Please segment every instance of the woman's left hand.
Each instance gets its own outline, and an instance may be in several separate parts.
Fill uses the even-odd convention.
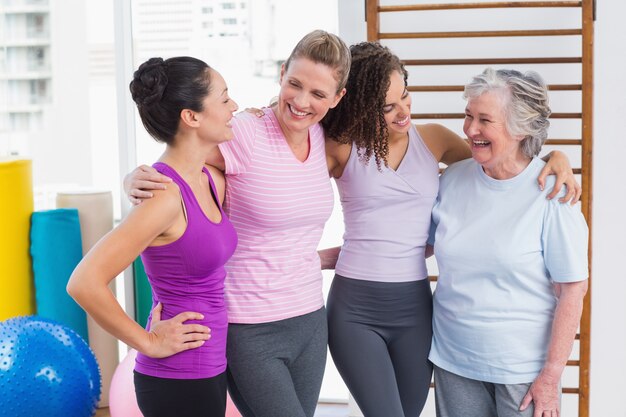
[[[580,199],[582,192],[582,187],[576,180],[568,159],[564,153],[559,151],[554,151],[549,154],[550,158],[541,172],[538,178],[538,182],[541,190],[543,190],[545,186],[546,177],[552,174],[556,175],[556,179],[554,187],[547,197],[549,199],[554,198],[560,191],[562,186],[565,185],[567,189],[567,194],[558,200],[562,203],[570,201],[572,205],[576,204]]]
[[[245,108],[244,112],[252,114],[259,118],[263,117],[265,114],[264,110],[257,108],[253,107],[251,108]],[[268,107],[272,107],[276,105],[278,101],[278,97],[276,96],[271,99]]]
[[[541,372],[531,386],[528,392],[523,399],[520,407],[520,411],[526,410],[532,401],[534,404],[534,410],[533,417],[560,417],[559,379],[555,380],[546,376]]]

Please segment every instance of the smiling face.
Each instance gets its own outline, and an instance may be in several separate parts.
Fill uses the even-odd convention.
[[[386,94],[385,103],[383,107],[383,112],[390,138],[391,139],[397,135],[406,135],[410,128],[411,122],[410,114],[411,104],[411,97],[405,86],[404,77],[399,71],[393,71],[390,75],[390,84]]]
[[[233,112],[237,111],[238,105],[229,97],[226,83],[222,76],[215,70],[210,69],[211,90],[207,96],[203,99],[203,111],[196,114],[196,118],[200,122],[199,133],[201,137],[213,142],[219,143],[233,139],[233,134],[231,122],[233,116]]]
[[[335,77],[335,70],[327,65],[316,63],[306,58],[301,57],[295,59],[290,62],[289,68],[282,67],[280,82],[281,88],[277,108],[277,116],[282,127],[293,132],[305,131],[324,117],[330,108],[334,108],[345,93],[345,89],[337,93],[338,83]]]
[[[487,173],[495,178],[499,178],[489,173],[508,169],[519,161],[525,161],[529,158],[524,156],[519,145],[523,137],[511,135],[508,131],[506,123],[505,104],[503,92],[490,91],[484,93],[477,97],[469,98],[465,111],[464,132],[470,140],[472,156],[484,169]]]

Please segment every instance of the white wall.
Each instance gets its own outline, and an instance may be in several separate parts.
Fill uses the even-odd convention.
[[[44,122],[45,130],[32,135],[31,150],[33,161],[34,184],[41,185],[55,183],[77,183],[81,185],[88,185],[92,182],[89,121],[89,113],[85,110],[88,103],[87,56],[85,18],[85,3],[80,0],[60,0],[51,2],[50,12],[51,28],[52,102],[49,109],[44,114]]]
[[[593,239],[593,270],[590,391],[591,417],[609,416],[616,417],[626,417],[626,403],[623,398],[626,391],[626,275],[624,266],[626,227],[625,213],[626,201],[626,176],[623,171],[626,143],[624,136],[626,129],[626,81],[624,77],[626,65],[626,55],[623,48],[623,42],[626,38],[626,26],[623,21],[626,11],[626,3],[622,1],[598,0],[595,33],[594,154]]]

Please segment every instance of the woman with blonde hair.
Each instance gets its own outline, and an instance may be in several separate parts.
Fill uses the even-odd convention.
[[[316,407],[326,362],[327,348],[327,327],[322,288],[322,277],[317,249],[325,223],[332,211],[333,195],[326,162],[324,133],[319,122],[343,97],[350,64],[350,54],[346,45],[335,35],[317,29],[300,40],[281,69],[279,98],[260,118],[248,113],[239,114],[233,119],[234,140],[219,147],[206,162],[225,171],[227,186],[225,209],[239,234],[239,246],[227,266],[226,296],[230,324],[227,349],[230,393],[243,417],[312,417]],[[145,167],[140,167],[126,182],[126,188],[134,199],[149,197],[151,192],[139,190],[163,185],[147,184],[143,181],[168,181],[164,177]]]

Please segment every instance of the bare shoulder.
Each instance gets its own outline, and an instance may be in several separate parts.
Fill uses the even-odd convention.
[[[179,187],[174,183],[169,183],[166,190],[154,190],[152,198],[146,199],[140,204],[134,207],[115,230],[115,235],[122,241],[126,243],[137,245],[137,252],[139,252],[149,245],[160,236],[165,234],[179,220],[182,215],[182,207]]]
[[[167,189],[163,190],[156,190],[152,191],[153,197],[145,200],[139,205],[134,207],[131,213],[139,214],[145,217],[154,218],[158,217],[172,221],[176,216],[180,214],[181,206],[181,197],[180,190],[177,184],[173,182],[167,184]]]
[[[415,125],[415,127],[421,137],[428,148],[439,162],[446,151],[448,147],[447,144],[447,140],[451,135],[456,136],[456,134],[441,124],[431,123],[423,124]]]
[[[225,160],[219,146],[215,146],[215,147],[207,156],[205,163],[207,165],[213,166],[217,168],[222,171],[225,171]]]
[[[338,159],[346,158],[350,155],[352,144],[340,143],[334,140],[330,139],[326,139],[325,145],[327,154],[329,154]]]
[[[467,143],[458,135],[455,132],[440,124],[430,123],[431,124],[415,125],[416,128],[426,145],[437,161],[449,164],[471,157],[471,152]]]
[[[455,139],[460,137],[456,133],[444,126],[440,124],[434,123],[429,123],[425,124],[416,124],[415,127],[418,132],[425,142],[437,141],[438,142],[444,139]]]
[[[220,203],[223,203],[225,192],[225,177],[223,172],[219,169],[211,165],[205,165],[209,172],[214,183],[220,199]]]

